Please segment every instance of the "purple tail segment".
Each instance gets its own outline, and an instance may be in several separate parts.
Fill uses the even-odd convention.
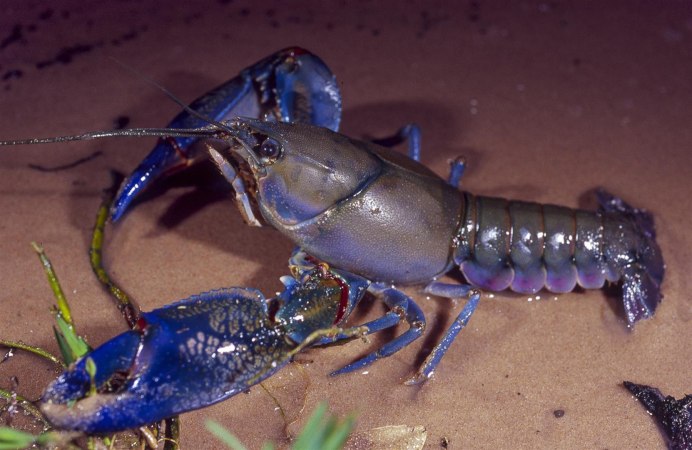
[[[660,249],[656,241],[653,216],[648,212],[632,207],[621,199],[603,190],[597,190],[597,197],[600,207],[599,213],[603,214],[604,234],[604,255],[610,269],[618,274],[622,282],[622,298],[627,320],[630,326],[640,320],[652,317],[662,298],[660,287],[664,277],[665,266]]]
[[[498,291],[510,288],[516,292],[533,294],[544,288],[551,292],[561,293],[570,292],[578,285],[586,289],[599,289],[608,281],[622,285],[621,296],[628,325],[633,326],[637,321],[651,317],[661,300],[660,286],[663,280],[665,268],[659,247],[656,242],[653,217],[648,212],[634,208],[611,194],[599,189],[597,196],[599,207],[597,211],[584,211],[549,205],[480,196],[464,193],[465,209],[462,222],[456,237],[454,260],[470,283],[483,289]]]

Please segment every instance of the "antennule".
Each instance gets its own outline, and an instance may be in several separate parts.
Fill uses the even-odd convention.
[[[150,77],[138,71],[138,70],[111,56],[110,59],[123,68],[129,71],[146,82],[160,90],[171,100],[183,108],[189,114],[208,123],[216,126],[221,129],[227,129],[227,126],[222,123],[211,118],[193,109],[187,104],[158,82]]]

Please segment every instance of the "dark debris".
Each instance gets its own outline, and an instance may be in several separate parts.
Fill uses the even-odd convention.
[[[628,381],[624,381],[624,385],[645,407],[657,420],[661,428],[663,429],[668,440],[670,449],[675,450],[692,450],[692,395],[687,395],[678,401],[672,396],[664,396],[659,389],[649,386],[636,384]]]
[[[14,355],[14,349],[10,349],[3,357],[0,361],[0,364],[4,363]]]
[[[40,14],[39,12],[38,18],[41,20],[47,20],[51,18],[54,14],[54,10],[53,10],[49,8],[45,10],[43,10]]]
[[[56,55],[54,59],[50,60],[40,61],[36,63],[36,69],[42,69],[58,63],[66,65],[71,63],[74,57],[78,55],[93,51],[94,45],[90,44],[76,44],[71,46],[61,48]]]
[[[15,24],[11,31],[9,35],[0,41],[0,50],[4,49],[10,45],[14,43],[21,42],[26,42],[23,36],[22,29],[23,28],[21,24]]]
[[[28,164],[28,168],[42,172],[57,172],[71,169],[85,163],[90,161],[104,154],[100,151],[96,151],[91,154],[85,157],[80,158],[72,162],[65,164],[57,166],[52,167],[48,167],[32,163]]]
[[[3,81],[7,81],[14,78],[18,79],[22,77],[23,75],[23,71],[18,69],[13,69],[6,71],[1,77]]]
[[[125,128],[129,125],[130,121],[130,117],[125,115],[118,115],[113,121],[113,129],[116,130],[121,130]]]

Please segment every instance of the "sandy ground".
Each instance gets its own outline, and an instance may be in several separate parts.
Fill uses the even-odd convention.
[[[692,124],[692,8],[689,2],[500,2],[390,2],[334,3],[327,9],[319,1],[256,5],[255,1],[112,3],[81,0],[50,4],[34,1],[5,3],[0,18],[0,138],[46,136],[112,127],[119,117],[129,118],[129,126],[162,126],[180,109],[161,94],[111,61],[112,56],[158,80],[189,101],[262,57],[288,45],[300,45],[320,55],[338,76],[344,99],[343,131],[351,136],[385,135],[406,122],[417,122],[423,128],[423,161],[440,175],[447,175],[447,159],[465,154],[469,167],[462,185],[474,193],[593,208],[592,188],[602,186],[654,214],[668,269],[663,287],[665,298],[655,317],[628,331],[619,306],[601,291],[540,295],[540,300],[504,293],[484,297],[470,325],[458,338],[431,381],[419,389],[402,385],[458,311],[459,305],[440,299],[427,300],[412,289],[429,319],[429,334],[400,353],[376,364],[366,373],[329,378],[326,374],[364,354],[369,347],[362,343],[311,351],[266,383],[286,410],[293,434],[318,402],[327,399],[333,412],[358,414],[357,432],[388,425],[422,425],[428,430],[427,448],[439,448],[444,437],[450,448],[665,448],[663,439],[653,420],[621,386],[623,379],[653,385],[676,398],[691,392],[692,326],[689,273],[692,269],[691,200]],[[41,241],[56,266],[75,313],[77,326],[95,345],[124,330],[121,319],[89,269],[87,253],[91,224],[111,169],[129,173],[151,148],[153,139],[114,139],[65,145],[4,148],[0,150],[0,336],[56,349],[51,333],[51,294],[29,241]],[[246,228],[230,200],[201,188],[176,187],[141,203],[119,224],[108,229],[107,263],[116,278],[146,310],[219,286],[253,286],[269,294],[277,290],[292,245],[274,230]],[[183,448],[213,448],[219,446],[201,427],[208,417],[225,424],[252,449],[267,439],[285,440],[284,422],[269,395],[257,386],[247,394],[183,416]],[[0,364],[0,388],[11,389],[18,376],[17,391],[34,400],[56,373],[51,367],[19,354]],[[98,152],[101,156],[68,170],[45,174],[28,165],[58,166]],[[357,321],[383,313],[378,303],[357,314]],[[372,339],[375,346],[390,335]]]

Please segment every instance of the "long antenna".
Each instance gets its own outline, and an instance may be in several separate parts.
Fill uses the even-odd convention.
[[[165,128],[136,128],[120,130],[100,131],[93,131],[75,135],[60,136],[54,137],[21,139],[0,141],[0,146],[55,143],[96,139],[119,136],[136,137],[154,136],[159,137],[219,137],[223,132],[215,127],[209,126],[208,127],[187,129]],[[224,127],[223,131],[231,131],[228,127]]]

